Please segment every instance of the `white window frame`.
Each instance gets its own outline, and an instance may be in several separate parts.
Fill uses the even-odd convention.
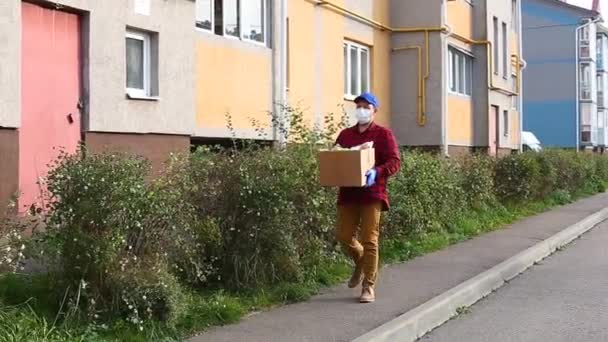
[[[220,36],[234,40],[239,40],[262,46],[268,46],[269,38],[268,12],[269,6],[269,0],[254,0],[262,2],[262,12],[263,40],[262,42],[248,38],[245,38],[242,20],[244,13],[242,3],[245,1],[253,1],[251,0],[236,0],[238,9],[237,19],[239,28],[239,35],[237,36],[230,35],[226,33],[226,27],[225,25],[228,12],[222,7],[222,26],[221,30],[222,34]],[[195,22],[195,27],[198,31],[218,35],[215,32],[215,1],[211,0],[211,29],[209,30],[198,27]],[[224,4],[224,0],[222,0],[222,5]]]
[[[499,60],[500,56],[499,52],[500,46],[500,34],[499,21],[497,17],[493,17],[493,52],[492,50],[493,56],[493,72],[495,75],[499,75],[500,70],[500,62]]]
[[[586,26],[582,27],[579,33],[579,41],[589,43],[590,41],[590,31],[589,26]]]
[[[195,27],[198,31],[207,33],[214,34],[215,28],[215,2],[214,0],[210,0],[210,11],[211,11],[210,15],[211,27],[210,29],[206,29],[198,26],[196,24],[197,19],[196,14],[196,8],[198,1],[199,0],[195,0]]]
[[[242,21],[239,23],[240,33],[240,39],[251,43],[266,46],[268,39],[268,27],[267,22],[268,18],[268,0],[262,0],[262,11],[263,17],[262,15],[263,38],[262,42],[244,37],[242,20],[243,16],[243,6],[239,3],[239,11],[240,9],[239,18]],[[245,1],[253,1],[251,0],[237,0],[241,3]],[[260,0],[255,0],[258,1]]]
[[[511,7],[512,5],[511,12],[511,22],[512,30],[517,33],[519,33],[519,0],[511,0]]]
[[[230,35],[226,33],[226,24],[227,12],[223,2],[226,0],[222,0],[222,6],[223,4],[222,13],[222,36],[229,39],[238,40],[242,40],[243,35],[242,32],[243,31],[242,26],[241,20],[242,10],[242,6],[240,6],[240,1],[242,0],[234,0],[236,1],[236,5],[238,9],[237,18],[237,25],[239,28],[239,35],[237,36]]]
[[[592,90],[592,77],[594,77],[591,72],[591,64],[588,62],[584,62],[579,64],[580,71],[579,72],[580,74],[578,82],[579,82],[580,94],[578,95],[580,100],[589,101],[593,99],[593,95],[591,94]],[[583,96],[586,90],[590,95],[587,97]]]
[[[508,55],[509,49],[509,28],[506,22],[502,22],[501,28],[502,32],[502,57],[503,77],[506,81],[511,73],[509,59]]]
[[[510,114],[509,110],[503,110],[503,133],[504,137],[508,137],[509,136],[510,122]]]
[[[344,98],[348,100],[353,100],[362,93],[371,90],[371,55],[369,47],[345,39],[343,43],[343,48],[346,47],[347,51],[346,59],[345,63],[347,72],[346,77],[346,89],[344,89]],[[352,87],[352,68],[351,48],[353,47],[357,49],[357,59],[361,62],[362,51],[367,51],[367,89],[362,89],[361,78],[362,74],[361,69],[362,63],[359,63],[359,68],[356,81],[357,89],[353,90]]]
[[[470,54],[454,46],[450,45],[448,47],[448,68],[447,66],[448,74],[448,92],[453,95],[468,97],[472,97],[473,83],[473,65],[474,57]],[[454,56],[456,56],[456,72],[454,75]],[[452,82],[455,86],[456,90],[452,89]],[[469,68],[466,68],[468,64]]]
[[[139,40],[143,42],[143,89],[135,88],[130,88],[125,85],[127,94],[131,97],[151,97],[151,36],[145,32],[132,30],[127,30],[125,37],[125,49],[126,47],[126,38],[132,39]],[[125,78],[128,71],[128,66],[125,60]],[[126,78],[125,83],[126,85]]]

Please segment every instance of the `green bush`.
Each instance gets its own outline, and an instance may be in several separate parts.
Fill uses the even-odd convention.
[[[147,162],[142,159],[112,154],[86,155],[80,153],[70,156],[62,154],[47,179],[49,196],[41,212],[45,213],[46,232],[34,236],[41,258],[56,281],[52,294],[60,301],[66,302],[70,311],[80,316],[98,317],[119,314],[137,324],[151,318],[171,321],[179,311],[177,303],[181,290],[178,279],[205,281],[214,271],[210,261],[201,257],[197,236],[205,234],[202,230],[209,228],[196,219],[195,208],[186,201],[179,187],[173,186],[171,178],[165,177],[155,181],[146,181],[149,171]],[[210,240],[214,235],[211,230],[208,234]]]
[[[305,275],[301,264],[312,258],[323,259],[330,250],[334,214],[335,192],[317,186],[317,171],[315,151],[308,146],[290,146],[283,152],[267,149],[250,149],[243,151],[232,151],[217,154],[201,148],[191,156],[188,170],[179,172],[190,176],[189,180],[194,186],[188,197],[196,207],[201,220],[218,222],[220,241],[214,257],[218,261],[221,283],[239,287],[245,287],[276,282],[301,280]]]
[[[391,180],[389,190],[392,199],[393,207],[386,217],[385,224],[386,235],[390,237],[399,236],[407,236],[440,230],[447,225],[464,210],[465,206],[462,189],[459,184],[458,173],[448,160],[431,155],[413,152],[402,155],[402,170]]]
[[[495,171],[495,177],[496,191],[498,198],[505,202],[525,201],[535,199],[540,197],[541,180],[542,176],[540,164],[533,153],[525,153],[520,155],[509,155],[497,161]]]
[[[495,190],[494,169],[495,160],[482,155],[472,155],[463,157],[459,159],[455,159],[456,169],[460,171],[460,185],[467,204],[472,208],[479,209],[494,207],[498,201]]]
[[[25,240],[21,223],[11,222],[1,225],[0,237],[0,266],[15,272],[27,256],[34,257],[48,270],[49,297],[63,309],[61,317],[93,320],[118,317],[142,327],[145,320],[175,323],[179,317],[193,315],[186,307],[192,293],[220,288],[239,291],[264,288],[282,283],[275,296],[284,301],[300,300],[310,296],[310,288],[292,284],[332,284],[338,274],[348,273],[345,260],[335,242],[336,190],[318,187],[317,149],[332,143],[336,131],[343,125],[326,119],[325,130],[310,129],[295,112],[289,127],[282,127],[292,143],[277,148],[240,144],[231,149],[200,148],[191,154],[173,156],[162,174],[153,179],[146,160],[119,154],[89,154],[82,151],[74,155],[61,155],[46,181],[48,195],[45,207],[33,212],[43,219],[47,229]],[[581,192],[592,193],[604,190],[608,180],[608,157],[564,151],[547,151],[512,155],[499,159],[480,155],[451,159],[424,153],[402,152],[402,170],[389,181],[392,209],[383,218],[383,242],[398,261],[396,251],[408,251],[410,257],[471,236],[455,229],[457,225],[466,225],[470,232],[479,232],[495,223],[495,218],[482,214],[493,210],[508,215],[508,205],[532,203],[547,199],[563,204],[570,202]],[[235,305],[226,309],[227,318],[217,318],[223,323],[242,313]]]

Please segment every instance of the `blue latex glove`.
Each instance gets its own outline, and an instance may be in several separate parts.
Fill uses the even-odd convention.
[[[376,182],[377,175],[377,171],[374,167],[373,169],[368,170],[365,175],[366,175],[366,187],[369,187],[373,186]]]

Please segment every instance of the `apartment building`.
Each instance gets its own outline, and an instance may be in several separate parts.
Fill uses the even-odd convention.
[[[281,132],[272,126],[269,113],[285,117],[284,105],[300,108],[312,124],[323,127],[325,116],[331,113],[336,120],[354,108],[353,99],[362,91],[373,91],[382,103],[376,121],[393,129],[401,145],[436,150],[448,155],[482,151],[494,154],[509,153],[519,148],[521,106],[519,92],[521,64],[519,0],[246,0],[27,0],[0,4],[0,65],[12,67],[2,69],[0,87],[0,207],[12,194],[20,193],[20,209],[35,201],[40,191],[37,181],[47,173],[47,163],[57,156],[56,146],[73,152],[82,141],[94,152],[109,149],[134,152],[150,159],[159,166],[170,152],[187,151],[191,143],[207,143],[229,138],[283,140]]]
[[[0,205],[3,210],[10,196],[19,193],[19,210],[23,211],[38,198],[41,189],[37,181],[46,175],[48,164],[59,154],[58,149],[74,152],[82,140],[94,151],[110,148],[128,150],[147,156],[155,163],[161,163],[170,151],[188,151],[192,129],[195,125],[195,98],[196,84],[194,48],[197,36],[194,26],[195,3],[187,0],[157,1],[93,1],[89,0],[27,1],[10,0],[0,3],[0,133]]]
[[[603,150],[606,143],[606,100],[605,95],[608,89],[606,62],[606,54],[608,50],[607,31],[598,12],[576,6],[557,0],[524,0],[523,7],[524,41],[524,53],[528,64],[524,78],[524,130],[533,132],[545,146],[592,150]]]
[[[414,91],[416,86],[407,75],[415,74],[415,58],[405,50],[415,46],[425,46],[428,34],[394,34],[392,63],[393,81],[391,86],[393,106],[393,127],[403,145],[414,146],[439,147],[447,155],[484,151],[493,155],[510,153],[520,148],[521,113],[520,92],[520,73],[522,65],[520,35],[521,28],[520,13],[520,2],[516,0],[499,0],[485,1],[454,0],[450,1],[392,1],[392,26],[433,26],[442,28],[441,34],[430,35],[426,69],[422,83],[422,114],[416,114]]]

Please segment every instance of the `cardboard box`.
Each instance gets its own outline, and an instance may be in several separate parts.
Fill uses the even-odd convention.
[[[318,155],[320,171],[320,185],[330,187],[363,187],[366,183],[365,173],[375,166],[375,151],[373,147],[361,150],[321,150]]]

